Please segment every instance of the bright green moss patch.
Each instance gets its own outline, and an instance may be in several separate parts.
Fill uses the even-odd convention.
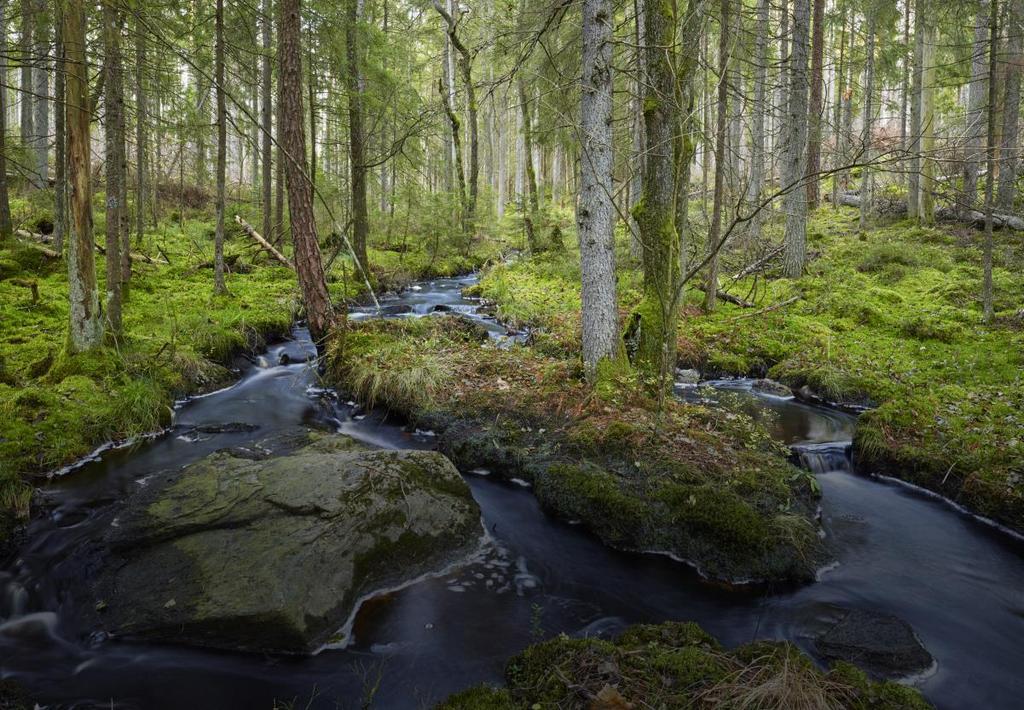
[[[838,664],[828,672],[818,668],[791,644],[758,642],[728,652],[694,623],[669,622],[658,625],[634,625],[613,642],[597,639],[571,639],[564,635],[530,647],[510,661],[506,669],[506,691],[481,686],[451,697],[440,706],[449,710],[474,710],[493,697],[496,707],[525,709],[651,707],[656,708],[759,708],[763,710],[921,710],[931,707],[915,689],[893,683],[876,683],[848,664]]]
[[[905,220],[860,233],[856,210],[824,208],[813,215],[808,231],[817,235],[806,275],[799,280],[781,279],[776,261],[762,274],[734,281],[728,276],[754,260],[740,244],[722,255],[722,288],[757,305],[749,310],[725,302],[710,316],[701,313],[702,294],[691,290],[681,316],[678,346],[680,365],[699,368],[705,375],[766,375],[796,388],[805,386],[828,400],[878,407],[861,420],[855,440],[857,459],[868,470],[880,470],[938,491],[1018,529],[1024,529],[1024,455],[1021,410],[1024,388],[1024,256],[1020,234],[997,231],[993,280],[997,321],[992,327],[981,324],[981,233],[956,227],[925,228]],[[491,269],[480,282],[480,296],[499,303],[498,314],[538,327],[535,342],[565,356],[578,354],[579,326],[578,259],[548,255]],[[629,259],[624,235],[619,235],[619,299],[623,313],[629,313],[640,301],[638,266]],[[765,234],[777,242],[781,237],[780,223],[765,224]]]
[[[722,580],[807,580],[823,555],[812,518],[816,493],[783,458],[783,452],[751,418],[668,400],[661,411],[628,370],[606,378],[600,393],[584,385],[580,365],[571,357],[556,357],[530,347],[497,348],[477,326],[454,316],[360,322],[332,345],[329,362],[338,385],[364,399],[395,410],[439,434],[440,448],[464,470],[484,468],[494,475],[530,481],[541,504],[556,517],[579,522],[608,543],[626,549],[667,552],[695,563],[707,576]]]

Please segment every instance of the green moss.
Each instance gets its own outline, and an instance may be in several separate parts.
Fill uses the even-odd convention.
[[[570,639],[565,635],[534,645],[509,661],[506,670],[507,691],[503,692],[484,686],[459,693],[440,706],[446,708],[475,708],[493,698],[496,707],[545,708],[626,706],[707,708],[720,707],[753,707],[782,710],[789,707],[846,708],[852,710],[913,710],[931,707],[915,689],[895,684],[871,682],[863,673],[844,663],[824,672],[791,644],[758,642],[726,652],[694,623],[671,622],[631,627],[613,642],[596,639]]]

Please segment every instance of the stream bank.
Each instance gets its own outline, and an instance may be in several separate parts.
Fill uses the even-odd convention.
[[[809,585],[730,590],[708,584],[687,567],[664,556],[612,550],[582,528],[545,515],[531,489],[463,470],[492,541],[467,565],[363,603],[354,620],[351,644],[309,657],[283,657],[205,650],[168,643],[130,643],[95,635],[83,621],[78,597],[83,545],[104,532],[104,513],[155,471],[184,466],[222,448],[248,446],[273,433],[298,426],[341,432],[377,448],[436,449],[438,432],[408,426],[380,409],[366,409],[325,387],[306,360],[312,348],[300,328],[289,341],[275,345],[243,367],[242,379],[229,389],[179,404],[172,430],[133,449],[110,451],[43,489],[45,501],[18,556],[0,570],[0,673],[24,686],[35,699],[60,707],[173,708],[252,708],[280,704],[335,709],[339,700],[371,697],[371,707],[419,709],[475,684],[504,682],[506,661],[534,643],[559,636],[611,638],[634,624],[692,619],[729,650],[759,639],[786,640],[824,664],[814,641],[839,607],[864,609],[906,620],[937,662],[932,673],[914,681],[937,708],[1015,708],[1024,689],[1019,671],[1024,661],[1017,639],[1024,635],[1024,550],[1019,543],[917,492],[855,475],[839,460],[813,477],[821,489],[821,520],[835,564]],[[767,401],[778,411],[766,417],[792,433],[786,444],[841,435],[843,420],[831,412],[759,395],[740,381],[731,393],[713,386],[692,389],[702,399],[750,397],[750,408]],[[401,297],[418,301],[401,320],[441,302],[474,310],[459,294],[474,278],[429,282]],[[722,400],[702,406],[729,420]],[[483,321],[497,336],[505,332],[492,321]]]

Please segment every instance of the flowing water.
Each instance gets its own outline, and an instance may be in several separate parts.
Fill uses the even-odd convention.
[[[119,642],[92,633],[78,621],[81,576],[90,570],[89,541],[99,536],[110,504],[157,470],[180,467],[222,447],[245,444],[295,425],[330,427],[382,448],[431,448],[433,437],[345,401],[318,383],[307,333],[297,328],[290,340],[241,365],[241,380],[230,388],[179,404],[173,430],[130,447],[113,450],[59,477],[45,489],[46,515],[32,522],[27,542],[0,575],[0,675],[15,678],[53,708],[271,708],[275,702],[295,708],[359,707],[366,689],[378,686],[373,706],[383,708],[424,708],[452,692],[483,681],[500,682],[505,660],[531,642],[559,633],[611,635],[631,623],[694,619],[729,646],[760,638],[789,639],[813,654],[810,638],[835,604],[887,612],[909,621],[938,663],[934,671],[916,682],[939,708],[1018,708],[1024,690],[1024,544],[919,491],[852,473],[847,456],[855,417],[756,391],[749,380],[727,380],[677,388],[681,397],[748,410],[815,472],[823,492],[822,520],[838,563],[823,571],[818,582],[796,590],[725,591],[702,583],[688,567],[661,556],[615,552],[576,528],[546,517],[527,488],[466,474],[493,540],[473,562],[445,576],[426,580],[365,603],[356,617],[352,645],[302,658],[209,651],[171,645]],[[381,306],[393,317],[425,316],[441,305],[479,319],[500,343],[513,340],[502,326],[476,314],[476,304],[459,293],[473,278],[428,281]],[[369,309],[355,309],[354,319],[376,315]]]

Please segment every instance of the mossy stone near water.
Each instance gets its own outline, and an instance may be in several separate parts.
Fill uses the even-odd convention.
[[[436,452],[364,450],[346,437],[324,436],[285,455],[256,460],[234,451],[217,452],[175,473],[160,474],[127,500],[105,540],[109,552],[94,588],[96,623],[116,634],[254,651],[309,652],[333,638],[365,594],[403,584],[456,561],[476,547],[481,533],[478,509],[461,477],[448,460]]]

